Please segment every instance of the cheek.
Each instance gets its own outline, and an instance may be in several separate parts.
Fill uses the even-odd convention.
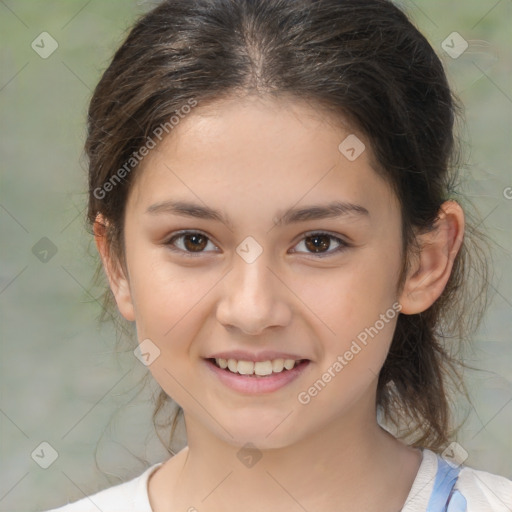
[[[316,315],[311,319],[315,324],[322,352],[317,370],[311,381],[313,395],[318,407],[332,407],[333,400],[342,408],[347,406],[364,392],[376,378],[387,356],[398,316],[400,307],[397,301],[396,286],[400,264],[399,254],[390,250],[382,257],[379,250],[361,250],[358,256],[353,258],[343,267],[319,274],[307,284],[303,284],[300,297],[309,305]],[[323,392],[323,385],[331,391]],[[308,390],[303,390],[310,397]]]
[[[198,357],[197,348],[191,341],[197,338],[205,317],[205,297],[214,284],[213,276],[201,275],[190,269],[179,268],[168,263],[161,257],[146,257],[137,266],[134,261],[132,276],[133,292],[135,303],[136,326],[138,340],[143,343],[149,338],[152,349],[157,355],[151,362],[148,368],[155,379],[165,392],[181,405],[190,399],[180,383],[187,383],[187,387],[191,386],[190,360]]]
[[[158,338],[162,339],[171,333],[174,328],[188,313],[193,311],[194,306],[207,291],[210,279],[206,276],[202,276],[191,269],[181,268],[170,263],[165,256],[165,251],[158,247],[139,247],[131,252],[130,271],[131,290],[135,310],[137,326],[146,333],[150,332]]]
[[[315,274],[298,278],[297,294],[301,299],[315,314],[318,320],[324,324],[326,331],[338,337],[345,337],[349,334],[354,336],[361,330],[374,324],[379,317],[388,310],[397,299],[396,287],[398,278],[399,257],[384,259],[369,251],[365,253],[361,252],[339,268],[323,269]]]
[[[372,309],[374,315],[367,309],[351,309],[347,303],[347,312],[353,312],[352,316],[338,315],[338,321],[335,325],[336,335],[326,334],[323,339],[325,352],[316,369],[297,398],[300,404],[311,405],[310,416],[321,417],[325,416],[334,417],[358,403],[362,403],[361,399],[365,394],[370,401],[374,400],[371,390],[387,357],[398,315],[396,302],[385,307]]]

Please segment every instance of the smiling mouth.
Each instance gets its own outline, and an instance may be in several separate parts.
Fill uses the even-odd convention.
[[[289,359],[279,359],[255,362],[231,359],[213,358],[206,359],[218,368],[227,372],[248,377],[263,378],[282,373],[286,373],[303,363],[310,361],[307,359],[301,359],[297,360]]]

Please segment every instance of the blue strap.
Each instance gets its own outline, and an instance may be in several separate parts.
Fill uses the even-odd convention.
[[[454,489],[461,467],[453,467],[443,458],[437,455],[438,463],[438,468],[431,496],[427,507],[426,512],[466,512],[467,504],[465,499],[459,491]]]
[[[458,490],[454,490],[453,494],[452,494],[447,507],[447,512],[467,512],[467,502],[465,498]]]

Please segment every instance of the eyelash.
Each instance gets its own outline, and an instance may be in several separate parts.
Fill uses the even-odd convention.
[[[317,231],[319,232],[312,232],[306,233],[299,243],[303,242],[307,238],[311,238],[315,236],[326,236],[340,244],[339,247],[324,253],[317,253],[309,252],[308,254],[316,258],[322,258],[331,256],[342,252],[351,246],[348,242],[327,232]],[[204,233],[200,231],[182,231],[173,235],[164,245],[174,252],[178,252],[188,257],[197,257],[204,253],[210,251],[200,251],[195,253],[174,247],[174,241],[182,238],[187,235],[199,234],[207,238],[208,242],[211,242],[210,238]],[[299,252],[298,250],[293,252]]]

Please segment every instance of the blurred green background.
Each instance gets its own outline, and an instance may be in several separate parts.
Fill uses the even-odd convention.
[[[146,374],[146,369],[135,359],[129,347],[118,354],[115,349],[115,328],[98,325],[100,289],[92,288],[91,282],[97,260],[91,237],[85,228],[86,175],[83,151],[86,111],[91,92],[134,19],[156,3],[124,0],[72,0],[57,2],[5,0],[0,2],[1,73],[0,77],[1,149],[0,221],[2,246],[0,277],[1,332],[0,383],[0,512],[37,511],[60,505],[139,474],[149,464],[167,456],[152,431],[150,398],[157,388],[151,384],[137,396],[137,384]],[[474,348],[467,362],[484,370],[467,374],[474,407],[457,441],[470,454],[465,464],[512,478],[512,293],[511,248],[512,202],[504,191],[511,186],[512,60],[512,2],[508,0],[405,1],[400,2],[436,49],[444,63],[454,88],[466,107],[466,131],[464,135],[471,161],[465,172],[466,191],[484,221],[481,226],[495,242],[495,271],[491,284],[491,305],[480,330],[474,336]],[[443,40],[456,31],[470,44],[465,52],[455,60],[442,49]],[[59,47],[44,59],[30,45],[42,32],[48,32]],[[41,442],[48,442],[59,456],[48,469],[41,468],[53,452]],[[50,50],[52,41],[44,35],[46,43],[38,48],[40,54]]]

